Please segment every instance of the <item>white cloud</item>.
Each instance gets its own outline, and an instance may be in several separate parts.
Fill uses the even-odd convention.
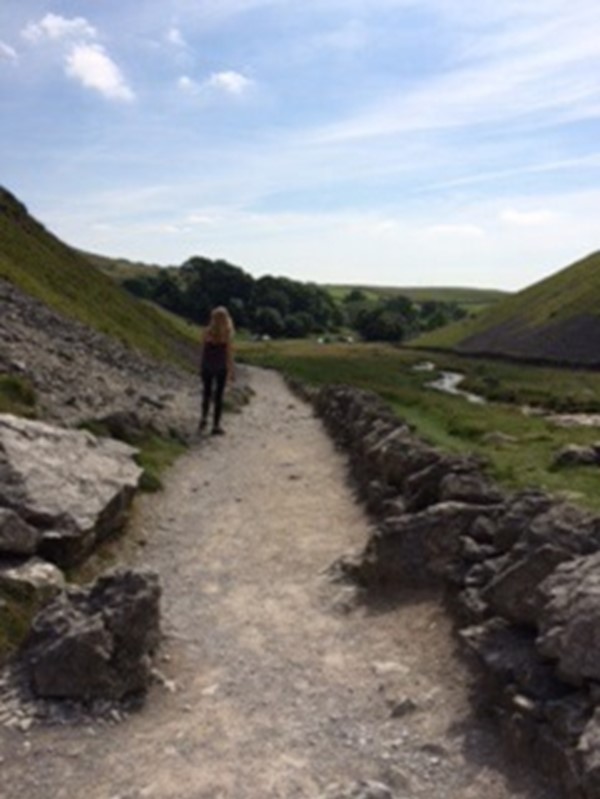
[[[214,73],[207,79],[201,83],[195,80],[188,75],[182,75],[178,78],[177,83],[178,87],[183,91],[193,95],[204,95],[204,99],[208,99],[207,94],[214,92],[222,93],[227,95],[240,97],[250,90],[254,86],[254,82],[240,73],[233,71],[223,71],[225,72]]]
[[[169,43],[177,47],[186,48],[187,44],[179,28],[173,26],[167,31],[166,38]]]
[[[65,55],[65,72],[67,76],[77,81],[84,87],[98,91],[107,98],[115,100],[130,101],[134,99],[134,94],[117,65],[108,54],[104,47],[97,42],[98,30],[83,17],[67,18],[53,13],[49,13],[37,22],[31,22],[21,31],[23,38],[34,44],[51,41],[60,43],[62,51]]]
[[[479,226],[472,224],[440,224],[429,227],[428,231],[436,235],[472,238],[479,238],[485,236],[485,231]]]
[[[352,52],[360,50],[364,48],[368,45],[369,37],[368,31],[364,23],[356,19],[352,19],[337,29],[319,34],[314,38],[313,43],[316,47],[320,47],[335,50]]]
[[[191,213],[186,216],[184,221],[187,225],[198,226],[212,226],[218,222],[218,217],[213,214],[207,213]]]
[[[500,213],[500,220],[505,223],[521,227],[528,227],[544,225],[556,221],[558,215],[553,211],[544,209],[527,211],[520,211],[513,209],[506,209]]]
[[[96,30],[84,17],[77,17],[69,19],[49,12],[37,23],[30,23],[22,30],[22,36],[30,42],[35,43],[45,39],[58,40],[69,38],[86,39],[94,39],[98,35]]]
[[[130,101],[134,99],[134,93],[126,82],[119,68],[109,56],[100,44],[76,44],[68,55],[66,61],[66,72],[68,76],[80,82],[84,87],[96,90],[109,99],[124,101]]]
[[[14,63],[18,62],[18,55],[15,49],[11,46],[1,41],[0,42],[0,61],[8,61]]]
[[[253,86],[253,81],[236,71],[222,71],[224,72],[213,73],[207,81],[207,86],[223,91],[228,94],[239,96],[243,94]]]
[[[502,25],[493,25],[495,11],[486,16],[488,4],[479,4],[486,9],[473,19],[479,24],[463,36],[454,36],[454,46],[446,70],[404,85],[401,92],[395,91],[318,132],[317,138],[326,141],[355,140],[420,131],[438,131],[494,124],[555,124],[562,121],[595,118],[600,115],[596,75],[600,66],[599,14],[584,0],[580,3],[556,2],[553,10],[539,4],[522,3],[511,8],[502,4],[505,17]],[[462,14],[462,3],[429,0],[440,13]]]
[[[177,83],[180,89],[193,93],[198,91],[199,87],[196,81],[186,75],[181,75],[178,79]]]

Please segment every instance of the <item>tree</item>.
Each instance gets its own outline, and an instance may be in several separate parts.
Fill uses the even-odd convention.
[[[355,323],[355,327],[364,339],[370,341],[379,341],[400,342],[406,337],[409,327],[407,321],[401,314],[386,310],[383,305],[371,310],[364,310],[358,314]]]
[[[354,288],[346,294],[343,299],[343,304],[362,303],[367,302],[368,298],[364,291],[358,288]]]
[[[265,334],[275,338],[281,337],[285,331],[285,325],[281,315],[277,309],[269,307],[261,307],[255,312],[254,321],[254,327],[255,331],[261,334]]]
[[[312,321],[310,316],[302,311],[298,313],[289,315],[284,318],[285,334],[287,338],[303,338],[307,336],[311,329]]]
[[[153,301],[200,324],[206,324],[213,308],[222,304],[228,308],[236,326],[279,337],[287,330],[289,335],[305,335],[309,332],[325,332],[346,322],[343,311],[336,305],[328,292],[313,284],[306,284],[287,278],[268,275],[256,280],[242,269],[221,259],[215,260],[195,255],[178,268],[165,268],[156,276],[131,279],[125,285],[132,293]]]
[[[193,257],[182,266],[180,271],[183,284],[187,316],[203,324],[206,324],[211,309],[221,305],[228,306],[234,298],[239,300],[246,305],[252,292],[253,278],[238,267],[234,266],[223,260],[212,261],[202,257]]]

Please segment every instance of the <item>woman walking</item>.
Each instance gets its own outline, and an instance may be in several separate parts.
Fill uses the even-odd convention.
[[[202,412],[199,428],[200,432],[206,429],[211,405],[214,401],[212,434],[217,435],[225,433],[220,424],[221,420],[224,390],[228,380],[233,381],[234,377],[232,341],[233,343],[234,325],[226,307],[219,306],[212,310],[209,323],[204,333],[200,363],[200,372],[203,385]]]

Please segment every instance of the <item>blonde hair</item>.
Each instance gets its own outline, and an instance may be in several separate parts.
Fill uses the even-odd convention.
[[[229,313],[224,306],[218,306],[211,311],[209,323],[206,329],[206,338],[215,343],[227,343],[232,340],[235,332],[233,322]]]

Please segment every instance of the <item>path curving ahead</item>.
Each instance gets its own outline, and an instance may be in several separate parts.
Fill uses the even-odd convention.
[[[251,371],[256,397],[241,414],[227,416],[227,436],[201,439],[171,470],[165,492],[140,499],[130,535],[147,540],[134,563],[159,569],[164,587],[164,625],[167,635],[160,666],[170,683],[153,689],[143,710],[117,725],[31,729],[27,734],[0,728],[1,797],[13,799],[316,799],[330,783],[374,778],[387,784],[398,799],[551,799],[551,793],[535,781],[510,772],[492,728],[471,715],[465,666],[456,658],[449,623],[437,601],[417,595],[390,611],[353,607],[349,590],[331,581],[326,570],[336,558],[366,542],[369,523],[345,483],[345,464],[307,407],[291,395],[276,373]]]

